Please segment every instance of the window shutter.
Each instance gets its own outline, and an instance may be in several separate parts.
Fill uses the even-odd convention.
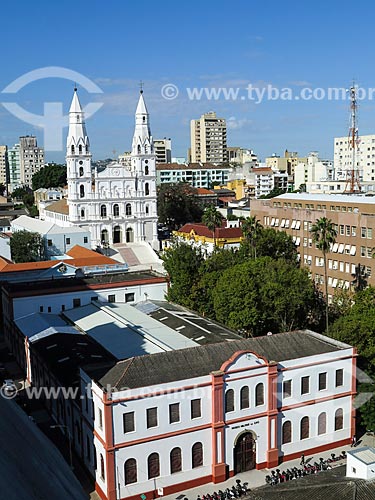
[[[234,393],[233,389],[228,389],[225,394],[225,412],[229,412],[234,411]]]
[[[300,428],[300,440],[309,438],[309,417],[303,417],[301,421]]]
[[[245,386],[241,388],[240,397],[240,408],[242,409],[249,408],[250,405],[249,400],[249,387],[247,386]]]
[[[325,434],[326,432],[326,413],[324,412],[320,414],[318,418],[318,435]]]
[[[156,427],[158,424],[158,419],[157,408],[155,407],[151,408],[148,408],[146,412],[147,420],[147,428],[149,428]]]
[[[259,406],[264,404],[264,387],[263,383],[261,383],[256,386],[256,406]]]
[[[125,463],[124,469],[125,475],[125,485],[135,483],[137,482],[137,464],[135,459],[127,459]]]
[[[179,422],[180,420],[179,403],[169,404],[169,413],[170,423],[172,423]]]
[[[325,372],[319,374],[319,390],[325,390],[327,387],[327,373]]]
[[[283,425],[282,430],[282,442],[283,444],[290,443],[292,439],[292,430],[291,423],[290,421],[286,421]]]
[[[134,421],[134,412],[128,412],[123,415],[123,419],[124,433],[131,432],[135,430]]]
[[[340,369],[336,370],[336,387],[344,385],[343,384],[343,369]]]
[[[290,397],[291,397],[291,380],[287,380],[283,382],[283,395],[285,398]]]
[[[193,445],[192,450],[192,468],[203,466],[203,448],[202,443],[198,442]]]
[[[170,454],[170,466],[171,474],[178,472],[179,472],[183,469],[182,468],[181,449],[177,447],[173,449],[172,450]]]
[[[160,468],[159,457],[158,453],[152,453],[148,458],[148,479],[151,479],[160,475]]]
[[[309,393],[309,376],[306,376],[301,378],[301,394],[305,394]]]
[[[335,431],[342,430],[343,428],[343,410],[340,408],[336,410],[335,415]]]
[[[195,399],[191,401],[191,417],[192,419],[201,417],[201,400],[199,399]]]

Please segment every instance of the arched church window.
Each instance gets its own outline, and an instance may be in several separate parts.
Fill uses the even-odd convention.
[[[126,215],[128,216],[132,215],[132,208],[130,203],[127,203],[125,209],[126,207]]]
[[[145,207],[145,213],[148,214],[149,214],[149,207],[147,204]]]
[[[74,145],[71,145],[71,153],[73,156],[75,152],[75,148]]]
[[[86,149],[86,154],[88,154],[89,150],[88,144],[87,146],[86,144],[85,151]]]
[[[145,154],[148,154],[148,150],[147,145],[145,145],[144,150]]]
[[[106,205],[101,205],[100,210],[101,217],[106,217],[107,215],[107,209]]]
[[[145,194],[147,197],[150,193],[149,188],[149,183],[146,183],[145,186]]]
[[[80,214],[83,219],[85,216],[85,210],[83,209],[81,209]]]
[[[79,154],[82,154],[82,146],[80,143],[79,148]]]
[[[80,198],[83,198],[85,195],[85,190],[84,185],[80,185]]]
[[[84,172],[83,169],[83,167],[80,167],[79,170],[79,176],[81,176],[82,177]]]
[[[141,154],[141,147],[142,146],[138,145],[137,150],[138,154]]]
[[[145,175],[149,175],[149,166],[147,165],[145,165]]]
[[[77,121],[78,123],[80,119],[80,115],[78,114],[77,114]]]
[[[145,122],[145,116],[143,116],[143,122]]]
[[[116,217],[120,216],[119,215],[119,205],[117,204],[116,203],[113,207],[113,215]]]

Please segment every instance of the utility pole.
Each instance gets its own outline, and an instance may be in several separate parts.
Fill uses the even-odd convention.
[[[354,84],[349,88],[350,99],[351,121],[349,130],[348,141],[348,145],[352,153],[352,162],[351,169],[346,172],[347,179],[344,193],[352,194],[361,192],[361,188],[359,176],[359,171],[357,163],[358,159],[358,154],[357,156],[359,141],[357,115],[358,106],[356,88]]]

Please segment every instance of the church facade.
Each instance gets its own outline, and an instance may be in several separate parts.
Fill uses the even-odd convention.
[[[157,208],[155,155],[152,135],[150,129],[149,116],[141,89],[135,116],[135,130],[133,139],[130,165],[123,165],[115,161],[103,169],[92,169],[90,143],[86,130],[84,114],[75,88],[69,114],[69,130],[67,138],[67,152],[66,156],[67,168],[68,194],[67,199],[49,205],[41,210],[42,217],[63,226],[79,226],[90,230],[92,246],[112,245],[118,243],[139,243],[144,242],[150,244],[154,249],[158,249],[157,230]]]

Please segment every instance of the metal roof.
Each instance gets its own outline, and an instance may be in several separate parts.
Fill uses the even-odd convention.
[[[351,455],[367,465],[370,465],[375,464],[375,448],[372,448],[368,446],[348,451],[348,454],[352,454]]]

